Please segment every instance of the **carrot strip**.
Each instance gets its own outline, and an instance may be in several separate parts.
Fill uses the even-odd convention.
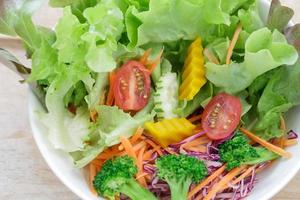
[[[219,168],[219,169],[214,172],[208,177],[198,185],[190,191],[188,195],[188,199],[192,198],[192,196],[193,196],[200,191],[203,187],[207,185],[212,181],[222,174],[225,170],[226,166],[224,164],[223,166]]]
[[[154,60],[150,63],[149,64],[148,68],[151,74],[153,72],[159,63],[160,63],[163,52],[163,50],[161,50],[161,51],[155,59],[156,60]]]
[[[151,47],[150,49],[146,50],[146,51],[142,56],[139,61],[140,61],[140,63],[144,64],[142,65],[147,65],[148,63],[147,62],[150,55],[152,51]]]
[[[130,142],[126,137],[122,136],[121,135],[120,140],[121,142],[124,147],[125,150],[128,155],[128,156],[132,157],[135,161],[136,163],[137,161],[137,157],[135,152],[133,148],[131,143]]]
[[[148,151],[144,154],[143,159],[144,160],[149,160],[154,152],[157,150],[153,149]]]
[[[275,138],[272,143],[277,146],[281,148],[284,148],[285,137],[281,137],[279,138]]]
[[[226,62],[227,65],[230,64],[231,59],[233,52],[235,46],[238,40],[240,34],[242,30],[242,25],[240,22],[236,29],[232,39],[230,43],[229,47],[227,51]]]
[[[298,143],[297,139],[291,139],[289,140],[285,140],[284,142],[284,146],[288,147],[291,146],[296,145]]]
[[[141,173],[143,173],[143,157],[146,147],[145,146],[139,151],[137,159],[137,165],[140,172]]]
[[[102,166],[103,164],[103,162],[99,160],[96,159],[92,161],[91,164],[98,166]]]
[[[185,147],[185,149],[189,151],[200,152],[207,152],[207,147],[205,146],[200,146],[196,147]]]
[[[170,154],[176,155],[177,153],[167,148],[163,149],[168,152]]]
[[[286,131],[286,125],[285,120],[281,115],[280,118],[280,128],[282,131]]]
[[[241,171],[245,169],[246,167],[247,166],[242,166],[238,168],[235,168],[228,173],[216,184],[214,186],[210,192],[205,196],[203,200],[208,200],[213,199],[216,194],[229,182],[235,177],[241,173]]]
[[[272,151],[277,154],[285,158],[290,158],[292,155],[288,152],[283,149],[272,144],[260,138],[254,134],[247,130],[241,127],[240,130],[251,139],[265,147],[271,151]]]
[[[115,77],[115,76],[114,72],[110,72],[109,77],[109,84],[110,82],[108,94],[106,102],[106,105],[112,106],[114,102],[113,86],[114,81]]]
[[[139,178],[145,177],[149,174],[145,172],[144,173],[140,173],[140,174],[136,176],[136,180],[141,179]]]
[[[203,115],[197,115],[195,116],[194,116],[188,119],[191,123],[193,123],[197,121],[201,120],[202,116]]]
[[[211,53],[209,49],[205,48],[203,54],[204,52],[205,58],[206,56],[208,60],[213,63],[219,65],[220,63],[216,56],[212,53]]]
[[[161,150],[160,151],[161,147],[156,144],[152,141],[148,139],[145,141],[151,146],[156,149],[156,152],[160,155],[162,155],[163,154]],[[155,148],[158,147],[160,148]]]
[[[130,139],[131,144],[132,143],[134,143],[140,138],[141,138],[142,135],[144,130],[142,127],[138,127],[138,128],[135,133]]]
[[[95,165],[91,164],[89,166],[89,181],[90,189],[94,195],[97,195],[97,193],[95,189],[94,190],[93,182],[94,178],[96,175],[96,169]]]
[[[203,194],[201,194],[197,196],[194,200],[202,200],[203,198]]]
[[[185,148],[192,147],[205,144],[210,143],[208,142],[212,141],[207,138],[199,139],[201,138],[194,140],[190,142],[183,144],[182,147]]]
[[[96,122],[98,115],[97,111],[93,110],[94,111],[90,111],[90,119],[94,122]]]
[[[138,171],[139,169],[138,175],[143,174],[143,157],[146,147],[145,145],[139,152],[138,155],[137,159],[137,163]],[[147,185],[144,177],[140,177],[138,180],[138,181],[141,185],[145,186]]]
[[[231,185],[234,185],[238,183],[243,179],[247,177],[248,175],[252,173],[252,171],[256,168],[256,164],[255,166],[249,167],[246,171],[233,181],[232,180]],[[225,186],[221,189],[223,190],[229,187],[227,186]]]
[[[140,141],[140,142],[136,144],[133,146],[132,146],[134,151],[136,152],[142,148],[147,146],[145,145],[148,144],[144,141]],[[117,155],[121,155],[120,156],[126,155],[126,152],[122,152]]]
[[[144,130],[142,127],[138,127],[138,128],[131,138],[128,140],[133,144],[140,138],[141,138],[142,135]],[[118,150],[122,151],[123,149],[124,151],[124,148],[122,144],[120,146],[119,144]]]

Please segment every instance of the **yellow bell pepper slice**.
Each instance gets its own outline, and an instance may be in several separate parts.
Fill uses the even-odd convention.
[[[200,37],[198,37],[190,46],[188,50],[188,54],[185,61],[184,68],[182,76],[182,83],[179,90],[179,99],[182,100],[192,100],[194,97],[200,90],[205,84],[207,81],[205,74],[204,60],[202,42]]]
[[[195,130],[196,126],[194,125],[186,119],[184,118],[174,118],[172,119],[167,119],[157,122],[146,122],[145,125],[145,129],[149,135],[151,137],[159,144],[163,147],[167,147],[168,145],[173,144],[179,142],[188,137],[193,135]]]

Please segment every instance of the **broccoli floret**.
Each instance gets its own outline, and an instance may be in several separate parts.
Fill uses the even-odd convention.
[[[119,157],[113,160],[108,160],[103,166],[101,170],[95,177],[93,183],[94,187],[98,194],[103,196],[109,199],[114,199],[114,196],[120,194],[120,193],[124,194],[129,197],[133,200],[157,200],[153,194],[149,191],[141,186],[138,182],[135,181],[134,176],[137,172],[137,168],[134,163],[133,159],[127,156]]]
[[[244,164],[247,165],[252,165],[260,163],[278,158],[278,156],[274,153],[262,147],[254,147],[250,145],[247,139],[242,133],[238,132],[237,132],[236,136],[230,140],[229,140],[225,142],[219,146],[219,150],[221,161],[227,163],[226,168],[228,170],[230,170],[236,167],[238,167]]]
[[[208,175],[208,172],[204,162],[194,157],[189,156],[185,155],[168,155],[160,157],[156,160],[156,164],[158,171],[158,177],[163,180],[167,182],[170,188],[171,192],[171,200],[183,200],[187,199],[187,196],[191,183],[197,183],[203,179]]]

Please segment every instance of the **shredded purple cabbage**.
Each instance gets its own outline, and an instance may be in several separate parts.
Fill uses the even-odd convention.
[[[218,145],[224,142],[224,141],[211,142],[206,145],[206,153],[199,152],[189,151],[183,148],[182,145],[192,141],[204,135],[204,132],[199,132],[199,133],[188,138],[178,143],[170,145],[167,149],[162,150],[163,154],[169,154],[170,151],[177,153],[182,153],[191,156],[195,157],[204,161],[207,167],[210,174],[220,168],[223,164],[220,160]],[[256,170],[261,168],[268,164],[268,162],[259,164],[253,171],[251,175],[243,179],[238,183],[234,185],[229,185],[229,187],[216,195],[215,200],[238,200],[243,199],[248,196],[253,189],[256,182],[257,182],[256,175]],[[148,185],[148,189],[152,192],[161,200],[170,200],[170,191],[169,187],[167,183],[158,179],[156,176],[155,160],[160,156],[155,152],[152,156],[150,160],[144,162],[144,171],[151,176],[150,182]],[[220,180],[216,179],[206,186],[193,197],[192,200],[197,198],[199,194],[204,197],[207,193],[207,192]],[[297,134],[291,130],[288,134],[290,138],[297,138]],[[226,172],[219,177],[220,179],[227,174]],[[231,139],[232,135],[231,136],[225,139]],[[194,187],[195,185],[190,186]]]
[[[298,135],[295,131],[291,130],[286,134],[288,135],[288,139],[297,139],[298,137]]]

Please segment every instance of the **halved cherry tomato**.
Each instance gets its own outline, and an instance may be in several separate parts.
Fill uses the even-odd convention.
[[[240,100],[236,97],[225,93],[221,93],[214,97],[208,104],[205,108],[203,113],[202,120],[202,129],[206,132],[208,137],[213,140],[220,140],[225,138],[232,134],[237,127],[240,121],[242,110],[242,106]]]
[[[113,86],[113,90],[115,99],[115,104],[120,108],[126,111],[138,111],[145,107],[149,101],[150,93],[150,86],[151,82],[150,77],[150,73],[140,62],[136,61],[129,61],[120,68],[116,73]]]

